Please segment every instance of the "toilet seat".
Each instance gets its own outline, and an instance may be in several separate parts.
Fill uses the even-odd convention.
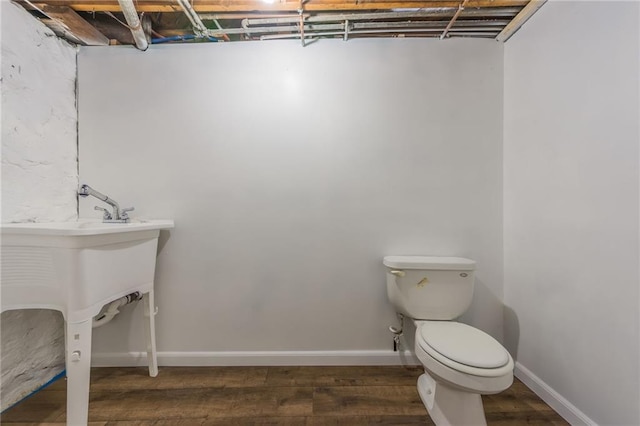
[[[430,356],[442,364],[459,372],[481,377],[498,377],[512,372],[514,366],[512,358],[503,346],[492,337],[482,331],[462,323],[450,321],[420,321],[416,335],[416,343]]]

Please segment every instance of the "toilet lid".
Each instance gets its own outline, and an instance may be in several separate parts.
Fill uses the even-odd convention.
[[[421,340],[438,353],[455,362],[469,366],[478,368],[491,369],[505,366],[510,360],[508,353],[501,344],[492,337],[482,331],[462,323],[447,321],[427,321],[422,324],[420,331]]]

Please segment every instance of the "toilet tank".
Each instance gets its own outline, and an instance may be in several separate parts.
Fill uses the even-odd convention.
[[[411,318],[425,320],[451,320],[460,316],[467,310],[471,303],[473,295],[475,261],[466,258],[450,257],[406,256],[385,256],[383,262],[387,269],[387,292],[389,300],[395,307],[397,311]]]

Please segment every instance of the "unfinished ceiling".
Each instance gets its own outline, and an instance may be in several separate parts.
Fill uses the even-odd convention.
[[[20,0],[19,3],[50,27],[59,35],[73,42],[84,45],[133,44],[144,51],[149,44],[170,43],[220,42],[252,40],[298,39],[305,45],[318,38],[337,38],[344,39],[382,37],[427,37],[444,39],[458,37],[487,38],[505,42],[547,0],[433,0],[429,1],[355,0],[156,0]]]

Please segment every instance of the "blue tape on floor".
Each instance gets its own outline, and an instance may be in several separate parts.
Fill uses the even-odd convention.
[[[63,369],[62,371],[47,382],[26,396],[20,400],[8,407],[0,413],[1,414],[34,395],[47,387],[58,380],[65,377],[66,375],[66,370]]]

